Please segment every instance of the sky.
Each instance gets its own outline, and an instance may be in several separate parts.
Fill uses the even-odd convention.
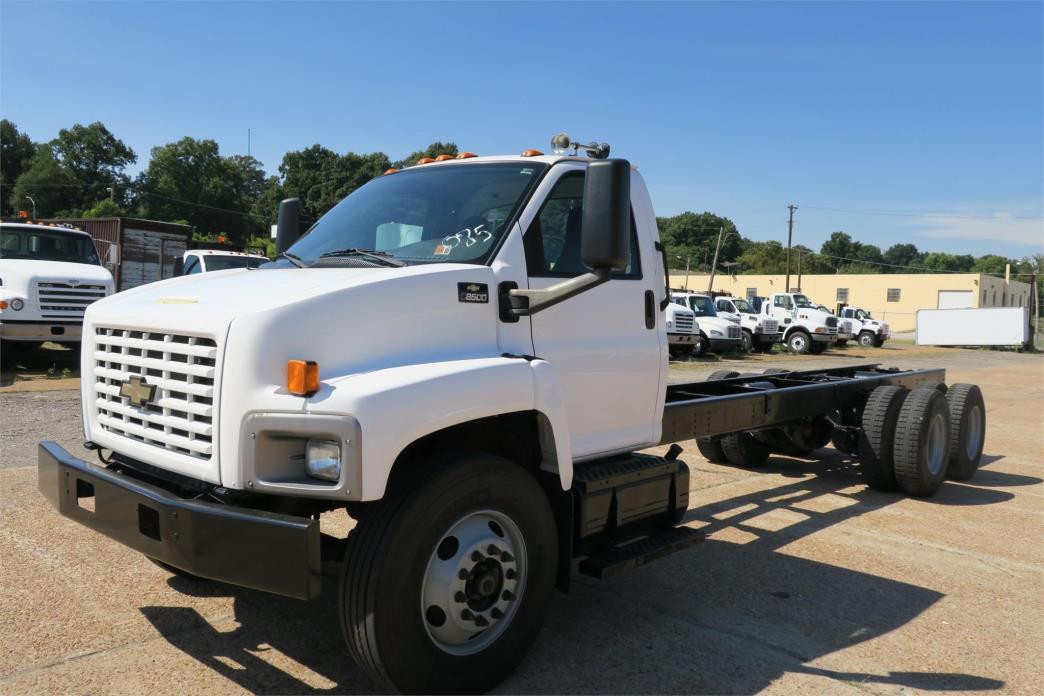
[[[250,129],[250,152],[275,174],[284,153],[319,143],[338,152],[386,152],[393,160],[440,140],[480,154],[506,154],[534,147],[550,153],[550,136],[563,130],[578,140],[609,141],[613,155],[630,159],[644,176],[659,215],[705,210],[731,218],[747,238],[786,241],[788,204],[796,204],[794,241],[816,249],[836,229],[883,248],[908,241],[925,250],[1021,257],[1044,250],[1044,2],[498,3],[96,2],[62,3],[4,1],[0,3],[0,114],[40,142],[75,123],[101,122],[136,151],[142,169],[152,147],[188,136],[217,140],[223,154],[246,154]]]

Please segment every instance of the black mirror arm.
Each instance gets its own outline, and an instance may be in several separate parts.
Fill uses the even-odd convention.
[[[588,273],[561,282],[544,289],[511,289],[508,293],[508,300],[511,306],[510,311],[515,316],[529,316],[609,281],[611,277],[612,269],[607,267],[595,269]]]
[[[670,298],[671,294],[670,287],[668,263],[668,258],[666,248],[660,241],[655,241],[655,249],[661,253],[662,262],[664,270],[665,280],[665,297],[660,303],[660,311],[664,311],[670,302]]]

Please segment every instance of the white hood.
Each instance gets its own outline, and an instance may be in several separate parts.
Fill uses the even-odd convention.
[[[112,275],[104,267],[90,264],[29,259],[0,259],[0,275],[4,282],[4,289],[16,287],[16,284],[26,288],[36,281],[53,281],[67,283],[71,281],[78,283],[107,284],[111,287],[113,280]]]

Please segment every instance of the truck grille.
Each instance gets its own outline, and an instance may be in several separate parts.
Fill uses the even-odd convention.
[[[843,321],[842,324],[843,329],[843,333],[848,334],[852,334],[852,321]]]
[[[36,282],[37,299],[42,317],[60,319],[66,318],[81,319],[88,305],[106,296],[106,286],[101,284],[84,284],[74,285],[67,283],[48,281]]]
[[[763,323],[763,333],[767,334],[771,334],[778,333],[778,321],[774,319],[766,319]]]
[[[693,333],[694,319],[692,315],[678,313],[674,319],[676,332],[681,333]]]
[[[94,367],[97,419],[103,429],[114,434],[208,461],[214,453],[214,402],[217,347],[214,339],[196,336],[97,327],[95,334]],[[153,399],[142,407],[121,396],[121,385],[132,376],[140,376],[147,384],[157,386]]]
[[[732,324],[727,327],[727,337],[730,339],[739,339],[741,336],[741,329],[738,325]]]
[[[838,319],[835,317],[827,317],[825,321],[826,326],[832,328],[836,328],[838,324]]]

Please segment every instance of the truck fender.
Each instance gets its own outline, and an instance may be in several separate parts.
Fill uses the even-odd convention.
[[[542,457],[542,469],[558,473],[563,490],[569,490],[572,482],[573,468],[570,434],[565,403],[557,374],[553,365],[545,360],[535,359],[529,362],[533,372],[534,394],[534,408],[541,416],[539,420]]]

